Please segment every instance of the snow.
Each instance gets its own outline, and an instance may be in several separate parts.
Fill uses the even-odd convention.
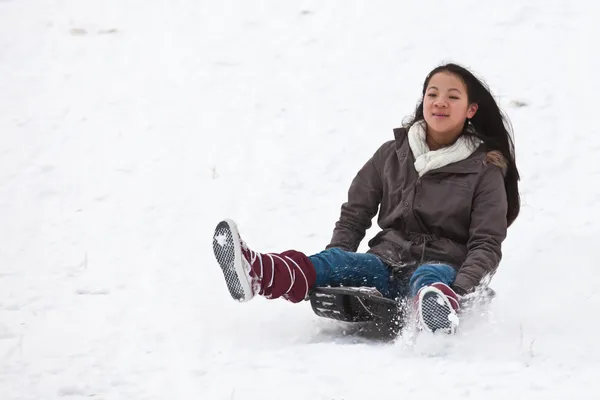
[[[600,397],[598,329],[597,247],[600,194],[600,129],[596,123],[599,59],[597,48],[599,6],[595,2],[533,1],[480,2],[475,0],[402,2],[382,1],[220,2],[173,0],[45,1],[1,0],[0,13],[0,398],[6,400],[81,398],[110,399],[314,399],[417,398],[534,399]],[[328,242],[351,179],[366,160],[413,111],[426,72],[446,60],[467,65],[486,80],[513,122],[521,180],[523,208],[504,245],[504,259],[492,284],[499,296],[488,311],[462,321],[457,337],[401,337],[387,344],[343,334],[345,327],[313,315],[309,305],[257,299],[243,305],[231,299],[212,253],[212,231],[221,218],[234,218],[248,244],[258,251],[301,250],[309,254],[320,251]]]

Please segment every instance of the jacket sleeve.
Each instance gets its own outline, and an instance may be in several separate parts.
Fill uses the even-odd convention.
[[[476,287],[486,275],[495,273],[502,257],[501,247],[507,233],[507,198],[502,170],[496,166],[488,165],[481,177],[473,199],[469,232],[469,238],[467,244],[467,256],[457,275],[453,286],[457,292],[468,293]]]
[[[353,180],[349,188],[347,201],[341,207],[341,213],[339,219],[336,223],[330,244],[326,246],[327,249],[335,247],[351,252],[356,252],[368,229],[371,227],[373,218],[377,213],[383,194],[382,174],[384,159],[384,153],[389,146],[389,142],[380,147],[359,171]]]

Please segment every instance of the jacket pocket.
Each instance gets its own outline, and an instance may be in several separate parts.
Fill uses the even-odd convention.
[[[445,184],[460,187],[467,189],[471,189],[471,182],[470,182],[466,179],[462,179],[455,177],[446,177],[444,178],[437,178],[435,181],[436,184]]]
[[[373,238],[369,240],[368,245],[371,248],[382,242],[381,237],[391,230],[390,228],[386,228],[377,233]]]

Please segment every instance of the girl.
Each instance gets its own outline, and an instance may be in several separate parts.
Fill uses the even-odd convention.
[[[425,79],[421,99],[411,120],[402,127],[394,130],[394,139],[383,144],[360,170],[352,182],[330,243],[323,252],[309,256],[294,250],[278,253],[259,253],[252,250],[243,242],[234,221],[224,220],[217,225],[213,240],[214,252],[232,297],[239,301],[248,301],[258,294],[274,299],[280,297],[295,303],[306,299],[311,288],[328,286],[375,287],[382,296],[395,299],[414,298],[419,327],[432,331],[454,332],[458,325],[459,297],[475,290],[484,278],[493,276],[502,257],[501,248],[509,227],[518,216],[520,208],[518,187],[519,175],[515,162],[513,142],[505,124],[506,120],[487,87],[464,67],[449,63],[434,69]],[[369,241],[367,253],[355,253],[378,210],[379,233]]]

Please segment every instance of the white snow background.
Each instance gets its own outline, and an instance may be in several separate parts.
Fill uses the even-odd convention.
[[[0,399],[312,399],[523,399],[600,398],[599,294],[600,164],[598,19],[600,5],[591,1],[359,1],[0,0]],[[446,60],[461,63],[485,79],[512,120],[521,175],[522,212],[504,245],[504,258],[492,285],[499,294],[488,313],[464,322],[457,337],[429,337],[381,343],[345,335],[338,323],[314,316],[309,305],[257,299],[242,305],[231,300],[212,252],[212,231],[221,218],[235,218],[245,240],[258,251],[301,250],[309,254],[321,251],[328,242],[352,177],[371,155],[414,110],[426,73]]]

